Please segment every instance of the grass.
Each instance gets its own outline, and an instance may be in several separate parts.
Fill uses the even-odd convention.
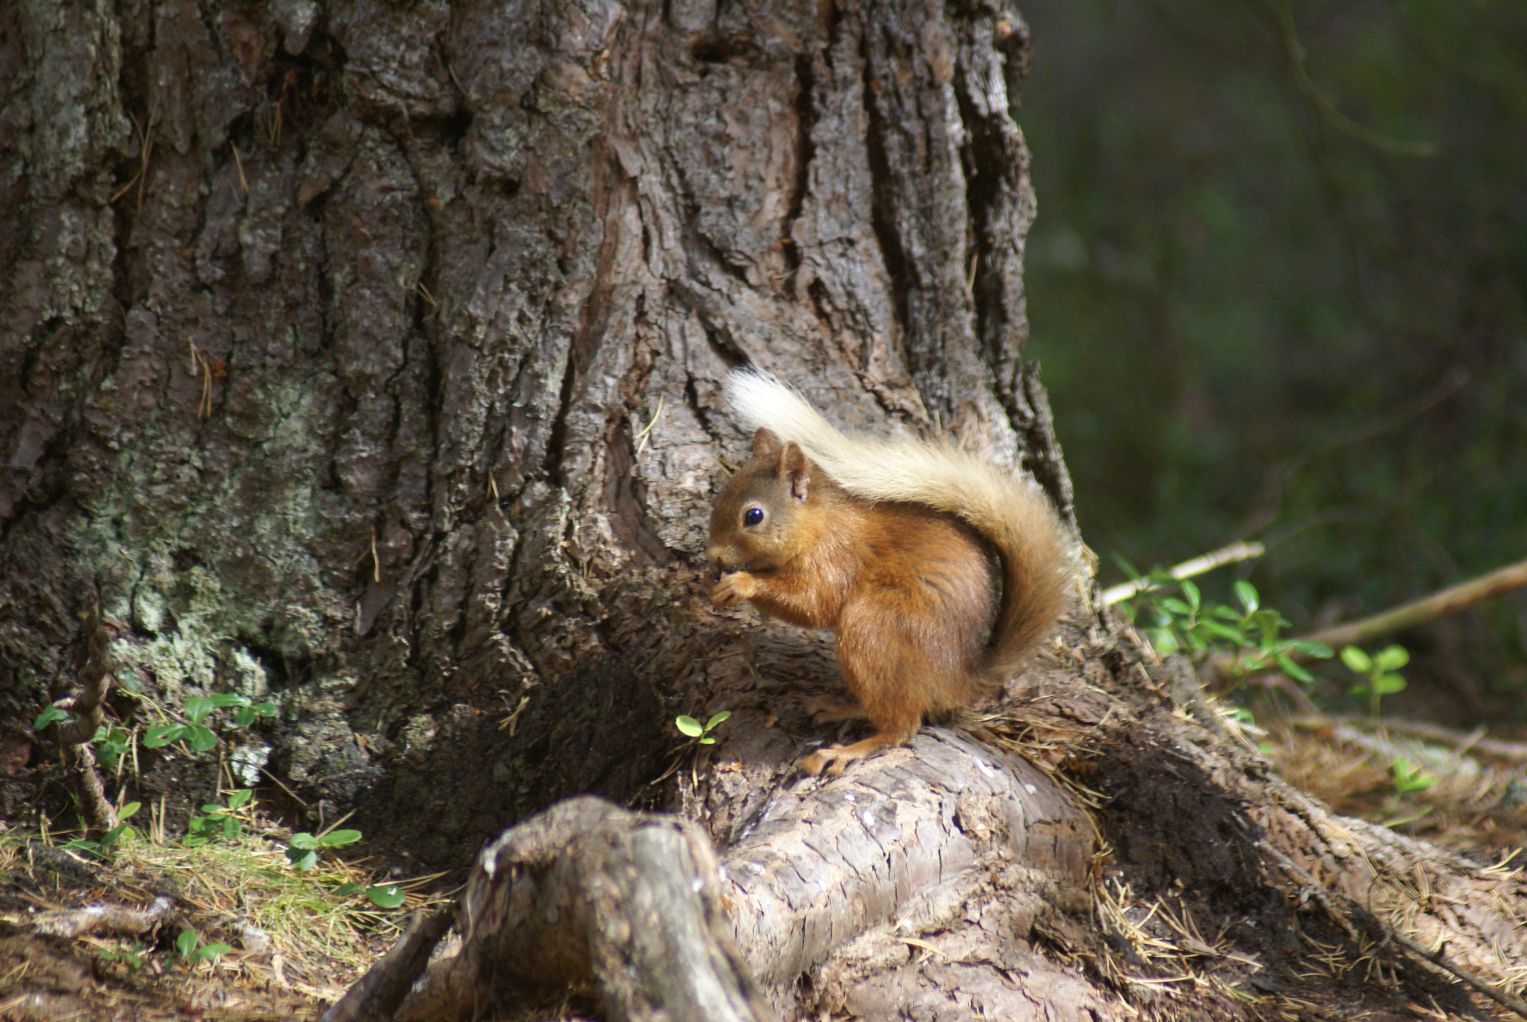
[[[14,827],[0,831],[0,942],[21,950],[30,968],[14,976],[0,975],[0,1007],[30,1003],[47,991],[51,997],[73,996],[66,1006],[80,1017],[105,1017],[129,1004],[145,1018],[171,1017],[186,1004],[217,1002],[231,1011],[229,991],[240,1004],[240,1018],[284,1018],[314,1016],[323,1003],[334,1000],[390,946],[412,911],[440,901],[424,888],[439,877],[423,877],[401,883],[408,897],[400,908],[382,911],[361,895],[336,892],[344,885],[360,890],[376,879],[365,863],[325,855],[313,869],[299,873],[287,862],[285,834],[252,822],[238,838],[191,847],[138,831],[125,834],[105,857],[66,847],[60,836]],[[141,935],[88,934],[72,939],[38,937],[35,925],[42,915],[100,903],[141,909],[162,893],[174,897],[175,914],[155,932]],[[189,925],[203,942],[223,942],[233,949],[202,965],[182,961],[174,946],[176,935]],[[50,976],[90,975],[88,983],[59,983]],[[63,996],[59,989],[81,985]]]

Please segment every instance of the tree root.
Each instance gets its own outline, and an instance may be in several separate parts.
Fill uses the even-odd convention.
[[[953,732],[919,734],[911,750],[894,750],[831,782],[802,781],[775,796],[719,866],[699,825],[677,818],[631,813],[590,797],[565,802],[504,834],[482,853],[455,914],[460,944],[415,981],[437,933],[413,932],[328,1013],[324,1022],[380,1017],[410,1022],[465,1017],[497,983],[530,988],[590,989],[610,1018],[772,1019],[785,1007],[796,978],[851,941],[851,956],[940,952],[915,934],[922,923],[950,930],[968,896],[1000,872],[1008,923],[1024,933],[1057,903],[1087,889],[1094,841],[1090,823],[1041,772],[1020,760]],[[990,997],[1028,997],[993,971]],[[1034,959],[1034,981],[1053,980],[1041,959]],[[391,994],[411,987],[401,1003],[389,1004]],[[771,1004],[752,976],[781,1000]],[[916,975],[900,977],[915,997]],[[970,973],[972,987],[987,983],[983,973]]]
[[[88,599],[84,621],[88,653],[80,673],[79,694],[58,701],[53,705],[73,713],[74,719],[60,727],[58,738],[66,772],[69,776],[88,830],[94,836],[117,826],[115,810],[105,796],[102,782],[96,767],[92,738],[104,721],[102,704],[113,680],[109,670],[109,645],[112,634],[101,618],[98,595],[92,594]]]

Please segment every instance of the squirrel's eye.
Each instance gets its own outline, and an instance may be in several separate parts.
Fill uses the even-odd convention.
[[[743,521],[745,526],[755,526],[761,523],[764,519],[765,515],[763,509],[755,506],[747,509],[744,514]]]

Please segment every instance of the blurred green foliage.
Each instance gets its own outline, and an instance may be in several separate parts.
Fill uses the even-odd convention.
[[[1026,262],[1034,356],[1043,362],[1089,543],[1142,564],[1166,564],[1241,537],[1263,539],[1269,554],[1252,572],[1269,601],[1294,615],[1297,625],[1367,613],[1527,556],[1527,4],[1516,2],[1277,2],[1039,0],[1023,6],[1037,44],[1019,118],[1029,140],[1040,207]],[[1452,660],[1487,692],[1527,688],[1527,600],[1518,595],[1453,626]]]

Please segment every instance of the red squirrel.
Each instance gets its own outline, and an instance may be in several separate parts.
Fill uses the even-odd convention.
[[[1037,486],[947,444],[844,435],[791,388],[753,369],[733,371],[727,385],[729,399],[743,422],[756,429],[751,461],[728,480],[712,511],[708,555],[724,572],[711,593],[717,607],[748,601],[765,613],[802,627],[835,630],[837,656],[845,682],[860,705],[818,708],[818,720],[868,717],[877,732],[860,742],[815,750],[800,763],[808,774],[840,773],[847,762],[910,739],[925,717],[960,709],[1000,689],[1054,625],[1067,599],[1069,557],[1057,517]]]

